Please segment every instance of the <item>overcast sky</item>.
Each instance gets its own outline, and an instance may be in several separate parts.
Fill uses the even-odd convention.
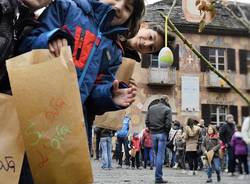
[[[151,4],[157,2],[162,0],[145,0],[146,4]],[[235,0],[235,1],[247,3],[250,3],[250,0]]]

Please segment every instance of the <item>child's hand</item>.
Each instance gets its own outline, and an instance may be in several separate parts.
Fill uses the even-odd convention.
[[[52,54],[56,57],[58,57],[60,55],[60,51],[63,46],[67,46],[68,44],[67,40],[64,38],[60,38],[56,39],[50,42],[49,45],[49,50],[51,53]]]
[[[113,102],[117,105],[121,106],[126,107],[132,104],[135,100],[136,92],[136,88],[133,86],[131,86],[128,88],[119,89],[119,81],[117,80],[116,79],[113,83]]]
[[[134,79],[131,77],[129,80],[129,87],[133,87],[137,89],[137,85]]]

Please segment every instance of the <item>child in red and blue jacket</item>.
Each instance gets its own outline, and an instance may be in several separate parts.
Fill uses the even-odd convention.
[[[132,150],[133,148],[136,153],[135,156],[132,156],[131,154],[132,168],[133,170],[135,167],[135,163],[136,161],[136,165],[137,169],[140,169],[140,155],[141,145],[141,141],[139,137],[139,134],[138,133],[134,133],[131,141],[131,145],[130,146]]]
[[[133,90],[119,90],[118,81],[115,81],[115,73],[121,63],[122,52],[117,43],[119,35],[132,36],[131,33],[135,32],[138,22],[144,11],[144,4],[143,0],[135,0],[127,2],[127,0],[122,0],[124,5],[122,8],[128,9],[126,16],[120,13],[123,9],[117,10],[117,5],[115,0],[56,0],[45,10],[39,18],[41,25],[39,28],[33,30],[31,34],[24,39],[20,47],[20,52],[25,52],[32,49],[47,48],[56,56],[59,56],[60,48],[68,43],[72,46],[73,52],[73,58],[76,68],[78,76],[82,103],[84,104],[88,96],[91,100],[93,108],[99,111],[98,114],[103,113],[107,111],[118,110],[129,105],[131,101]],[[140,18],[133,19],[137,14]],[[96,86],[97,79],[99,81]]]
[[[19,48],[20,53],[26,52],[32,49],[47,48],[56,56],[59,56],[61,47],[69,44],[73,51],[73,58],[77,73],[82,103],[88,132],[91,130],[91,124],[96,114],[102,114],[108,111],[120,110],[129,106],[134,101],[135,93],[135,87],[128,87],[122,90],[119,81],[115,80],[115,74],[122,61],[122,52],[118,38],[122,35],[128,38],[133,37],[137,32],[139,28],[139,21],[144,13],[145,6],[143,0],[122,0],[118,1],[114,0],[56,0],[49,5],[41,15],[38,20],[40,21],[40,27],[33,30],[29,36],[25,38]],[[86,110],[86,104],[87,98],[90,104]]]
[[[146,169],[148,157],[150,161],[150,168],[152,171],[153,167],[153,145],[152,136],[150,131],[149,128],[145,128],[145,130],[143,132],[142,141],[141,139],[142,145],[144,148],[144,168]]]

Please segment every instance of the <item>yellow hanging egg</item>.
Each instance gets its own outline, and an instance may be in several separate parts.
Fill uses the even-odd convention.
[[[173,54],[171,50],[167,47],[165,47],[161,49],[158,56],[158,62],[160,63],[160,67],[162,68],[166,68],[171,66],[172,65],[174,60],[173,58]]]

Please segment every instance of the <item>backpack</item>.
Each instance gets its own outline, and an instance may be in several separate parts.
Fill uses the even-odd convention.
[[[7,73],[6,64],[5,62],[9,57],[13,50],[14,46],[14,22],[17,6],[17,1],[15,0],[2,0],[0,3],[0,48],[1,52],[0,57],[0,92],[4,92],[10,89],[9,81]]]
[[[117,137],[122,138],[124,138],[128,136],[129,129],[129,125],[131,120],[130,117],[126,116],[125,117],[123,120],[123,125],[122,129],[118,130],[117,133]]]

